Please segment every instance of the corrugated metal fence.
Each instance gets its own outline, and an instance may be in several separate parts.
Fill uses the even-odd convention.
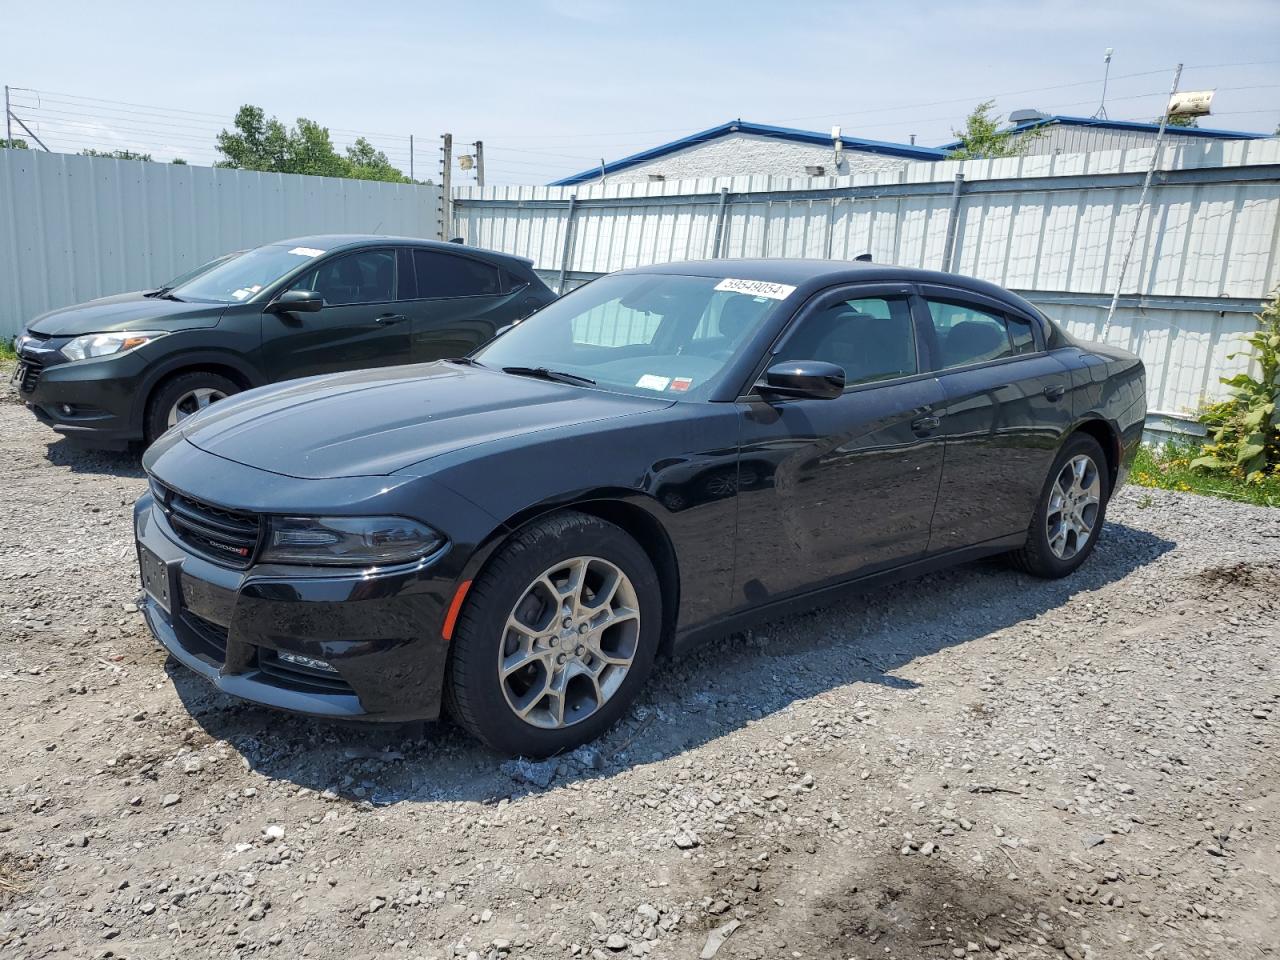
[[[1167,146],[1142,214],[1136,204],[1153,149],[910,165],[901,172],[833,178],[817,189],[813,181],[762,177],[550,187],[463,188],[454,192],[454,231],[471,243],[525,256],[563,289],[599,273],[665,261],[714,257],[815,257],[848,259],[867,252],[878,262],[955,271],[987,279],[1022,293],[1079,335],[1098,340],[1129,238],[1137,227],[1136,245],[1109,340],[1139,352],[1149,368],[1149,406],[1158,413],[1185,418],[1219,392],[1218,378],[1243,368],[1243,359],[1231,359],[1263,298],[1280,283],[1280,140]]]
[[[431,238],[439,237],[438,187],[266,173],[0,149],[0,334],[11,337],[24,322],[47,310],[105,295],[153,286],[226,252],[300,235],[320,233],[378,233]]]

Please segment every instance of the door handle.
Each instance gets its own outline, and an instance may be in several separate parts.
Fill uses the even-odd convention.
[[[911,429],[917,433],[928,433],[937,429],[940,425],[940,417],[935,415],[929,415],[918,418],[911,423]]]
[[[386,314],[378,316],[374,319],[374,323],[380,325],[392,325],[407,320],[407,316],[400,314]]]
[[[1051,401],[1058,401],[1065,395],[1066,389],[1064,385],[1060,384],[1050,384],[1044,388],[1044,396]]]

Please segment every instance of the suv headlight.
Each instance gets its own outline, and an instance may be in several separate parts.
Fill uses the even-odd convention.
[[[68,359],[73,361],[105,356],[124,352],[135,349],[165,335],[166,331],[124,331],[120,332],[93,334],[76,337],[63,346],[59,351]]]
[[[410,519],[398,517],[275,517],[270,520],[267,542],[259,561],[265,562],[359,566],[403,563],[428,555],[444,544],[445,538],[437,531],[426,525]]]

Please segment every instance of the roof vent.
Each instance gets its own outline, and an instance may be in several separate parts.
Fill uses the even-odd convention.
[[[807,175],[812,177],[825,176],[825,167],[821,165],[806,165],[805,170]]]
[[[1049,116],[1038,110],[1027,108],[1013,111],[1009,115],[1009,120],[1011,123],[1018,124],[1049,119]]]
[[[665,175],[658,173],[651,173],[647,175],[648,182],[661,182],[666,180]]]

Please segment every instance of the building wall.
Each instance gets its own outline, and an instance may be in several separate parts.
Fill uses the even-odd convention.
[[[755,135],[738,134],[714,139],[609,175],[604,180],[608,183],[647,181],[650,174],[660,174],[669,180],[715,176],[766,175],[804,178],[806,165],[824,166],[827,176],[900,170],[909,161],[905,159],[844,149],[842,162],[837,170],[834,160],[834,149]]]
[[[1157,136],[1154,132],[1120,130],[1060,124],[1053,124],[1044,129],[1043,136],[1028,138],[1026,155],[1046,155],[1083,153],[1097,151],[1138,148],[1152,146]],[[1224,144],[1242,142],[1237,140],[1216,140],[1179,134],[1176,128],[1171,127],[1166,129],[1165,142],[1173,145],[1196,144],[1220,146]]]

